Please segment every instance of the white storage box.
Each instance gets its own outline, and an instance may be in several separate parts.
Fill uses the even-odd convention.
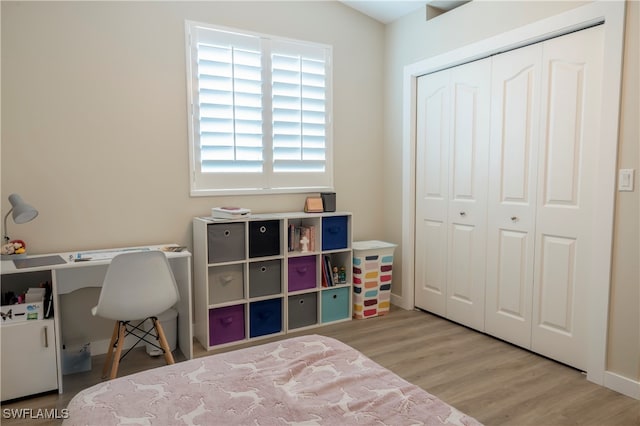
[[[391,283],[393,260],[393,255],[396,244],[373,240],[373,241],[353,242],[353,318],[360,319],[374,317],[388,313],[390,306]]]
[[[1,324],[20,322],[30,320],[40,320],[44,318],[44,313],[43,308],[44,304],[41,300],[40,302],[35,302],[18,304],[1,306],[0,309],[2,320]]]

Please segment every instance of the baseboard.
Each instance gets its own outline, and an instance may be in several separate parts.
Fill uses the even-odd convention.
[[[406,310],[410,310],[413,309],[413,306],[405,306],[405,301],[403,297],[392,293],[391,296],[391,303],[396,306]]]
[[[610,389],[635,399],[640,400],[640,381],[635,381],[631,379],[625,377],[612,372],[606,371],[604,377],[604,386]]]
[[[91,355],[93,356],[106,354],[109,347],[110,339],[101,339],[103,340],[98,340],[90,342],[91,351]],[[125,343],[122,350],[126,350],[130,348],[136,343],[137,339],[132,336],[127,336],[125,339]]]

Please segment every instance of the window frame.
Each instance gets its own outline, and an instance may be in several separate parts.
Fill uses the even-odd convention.
[[[187,97],[189,145],[189,179],[191,196],[239,195],[263,194],[301,193],[333,191],[333,109],[332,46],[324,44],[293,39],[204,23],[185,19],[185,40],[187,83]],[[205,173],[200,170],[200,153],[199,120],[197,60],[198,29],[227,32],[260,39],[260,50],[262,54],[262,65],[263,109],[262,115],[263,171],[259,173]],[[317,50],[324,49],[325,59],[325,172],[273,172],[273,164],[272,93],[271,54],[279,51],[271,51],[272,43],[300,45],[300,51],[310,48]],[[223,183],[218,187],[211,185],[213,181]]]

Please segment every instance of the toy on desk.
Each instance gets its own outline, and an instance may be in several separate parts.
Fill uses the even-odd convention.
[[[0,253],[4,256],[15,255],[26,254],[26,243],[22,240],[12,240],[8,243],[1,246]]]

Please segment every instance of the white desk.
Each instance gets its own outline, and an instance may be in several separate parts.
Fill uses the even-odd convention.
[[[59,393],[63,393],[62,380],[62,352],[61,345],[64,326],[61,322],[61,315],[55,314],[55,310],[60,306],[60,295],[66,294],[82,288],[91,287],[101,287],[108,266],[112,259],[118,252],[129,251],[137,248],[120,248],[122,249],[94,250],[96,260],[76,261],[78,252],[58,253],[32,256],[28,259],[55,255],[59,255],[65,263],[24,268],[17,268],[12,260],[1,260],[0,265],[0,271],[2,275],[2,280],[15,281],[20,279],[20,274],[26,274],[49,273],[51,277],[54,308],[54,319],[58,384]],[[180,300],[175,307],[178,312],[178,346],[183,354],[188,359],[193,358],[192,329],[192,310],[191,306],[192,290],[191,253],[187,251],[177,252],[166,251],[166,254],[174,274],[180,295]],[[176,244],[166,244],[157,246],[137,247],[142,250],[157,250]]]

